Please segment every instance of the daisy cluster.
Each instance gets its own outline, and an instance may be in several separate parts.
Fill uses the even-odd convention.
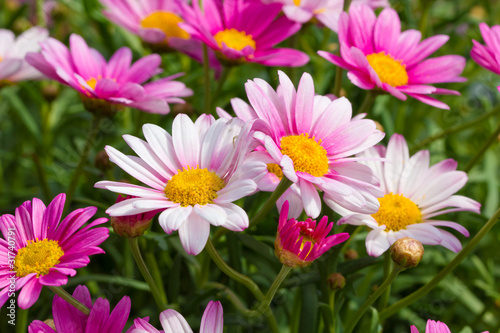
[[[377,258],[362,258],[359,268],[337,265],[348,244],[362,240],[366,256],[393,258],[395,276],[389,274],[392,263],[387,259],[380,294],[401,270],[416,266],[422,259],[423,245],[436,245],[459,254],[469,226],[456,222],[457,211],[481,214],[481,203],[460,193],[470,179],[455,160],[423,150],[411,152],[406,138],[392,129],[389,136],[373,118],[369,97],[359,111],[349,96],[326,94],[310,72],[297,70],[311,62],[321,62],[341,77],[344,70],[348,81],[374,99],[384,94],[400,103],[410,97],[433,108],[450,109],[437,95],[461,95],[451,84],[465,82],[466,57],[452,54],[430,57],[450,39],[446,34],[424,38],[420,30],[404,30],[397,11],[385,0],[293,0],[193,0],[99,0],[103,16],[128,38],[144,44],[101,53],[77,33],[68,34],[67,42],[50,36],[48,29],[33,26],[16,38],[12,31],[0,28],[0,90],[24,81],[53,80],[75,92],[95,123],[66,193],[50,198],[48,206],[36,197],[0,216],[0,305],[8,307],[15,295],[19,308],[28,310],[43,297],[43,287],[57,293],[52,302],[52,320],[33,320],[28,328],[29,333],[52,332],[192,332],[193,321],[176,311],[196,312],[193,302],[223,296],[247,318],[265,317],[273,333],[286,326],[276,321],[270,303],[290,270],[316,270],[311,282],[321,276],[321,302],[326,314],[319,327],[335,332],[334,316],[340,316],[333,304],[353,295],[335,293],[346,285],[344,275],[380,263]],[[112,309],[109,299],[91,296],[94,284],[78,285],[71,295],[63,289],[81,268],[84,282],[91,256],[106,252],[109,234],[125,238],[159,308],[153,315],[137,310],[129,296],[123,296]],[[165,244],[178,237],[177,257],[165,261],[180,274],[195,274],[197,287],[211,289],[184,307],[167,303],[159,269],[152,276],[141,256],[139,242],[161,239]],[[237,239],[266,256],[274,243],[274,256],[269,267],[284,265],[265,294],[261,290],[263,281],[252,280],[253,271],[241,272],[227,264],[216,249]],[[112,141],[104,134],[103,172],[87,177],[85,185],[80,180],[86,165],[102,120],[119,115],[131,124],[129,107],[155,115],[133,118],[136,131],[119,131],[123,139]],[[211,105],[210,75],[219,82],[221,91],[230,71],[238,66],[267,67],[269,80],[253,76],[241,85],[242,96],[231,95],[225,107]],[[471,59],[486,69],[500,76],[500,27],[479,24],[484,44],[472,40]],[[300,48],[294,39],[312,27],[336,34],[337,50]],[[205,333],[224,332],[224,315],[221,301],[209,300],[197,329]],[[235,294],[226,277],[219,277],[223,283],[209,281],[208,254],[227,277],[247,287],[256,299]],[[171,73],[167,59],[176,52],[204,71],[204,81],[192,73]],[[377,296],[370,297],[339,327],[349,333]],[[187,107],[202,93],[198,81],[205,85],[206,113]],[[425,332],[451,332],[444,323],[429,320]],[[53,119],[42,116],[42,136]],[[134,61],[135,52],[143,47],[151,51]],[[149,266],[161,254],[159,249],[146,258]],[[231,261],[245,261],[238,254],[227,250]],[[378,307],[383,317],[390,291]],[[93,199],[73,198],[77,190]],[[78,208],[76,202],[92,203],[92,207]],[[186,269],[180,265],[183,259],[194,265]],[[411,266],[403,264],[419,251]],[[116,258],[122,255],[115,247],[109,247]],[[36,170],[43,180],[43,165]],[[187,104],[185,109],[170,104]]]

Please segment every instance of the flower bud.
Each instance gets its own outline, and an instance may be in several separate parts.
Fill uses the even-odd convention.
[[[158,211],[153,211],[144,213],[126,216],[110,216],[111,225],[114,230],[116,234],[126,238],[130,238],[142,236],[146,230],[150,227],[152,219]],[[136,198],[129,195],[125,197],[118,195],[116,203],[129,199]]]
[[[55,323],[53,319],[45,319],[47,320],[42,321],[55,331],[56,330]]]
[[[340,290],[344,288],[346,283],[345,278],[342,274],[338,273],[332,273],[327,277],[327,281],[329,286],[332,291],[336,291]]]
[[[111,103],[105,100],[96,98],[92,98],[81,94],[80,96],[83,104],[86,110],[97,116],[102,117],[112,117],[115,113],[124,109],[123,105]]]
[[[193,115],[195,112],[195,110],[192,104],[188,103],[178,103],[180,104],[175,104],[172,108],[172,114],[175,115],[181,113],[189,115]]]
[[[391,247],[390,252],[392,260],[397,264],[404,268],[411,268],[415,267],[419,264],[423,257],[424,249],[422,243],[419,241],[409,237],[405,237],[397,240]]]
[[[51,82],[44,85],[42,87],[41,91],[46,101],[51,102],[52,102],[58,97],[60,90],[59,85],[56,83]]]
[[[359,255],[356,250],[352,249],[347,249],[345,253],[344,254],[344,259],[347,260],[354,260],[359,258]]]
[[[94,165],[100,170],[104,172],[109,169],[110,169],[112,165],[111,164],[108,156],[105,150],[100,150],[96,155],[94,161]]]

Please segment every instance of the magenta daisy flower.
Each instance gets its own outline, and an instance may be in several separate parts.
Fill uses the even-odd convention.
[[[153,45],[153,49],[175,49],[188,55],[199,62],[203,62],[202,42],[194,38],[187,32],[178,25],[183,22],[181,6],[179,2],[183,0],[173,0],[145,1],[138,2],[134,0],[99,0],[106,8],[103,13],[113,22],[125,28],[131,32],[139,36],[145,41]],[[217,61],[214,54],[211,51],[210,56],[211,66],[216,67],[220,66]]]
[[[145,56],[131,66],[132,54],[131,49],[124,47],[118,50],[108,63],[97,50],[89,48],[81,36],[72,33],[70,37],[70,49],[54,38],[50,38],[41,44],[42,53],[28,53],[26,59],[31,65],[50,78],[58,81],[73,88],[89,99],[96,100],[102,100],[114,104],[127,105],[147,112],[167,114],[170,110],[168,103],[185,103],[180,97],[192,96],[192,90],[186,87],[183,83],[171,80],[183,74],[171,76],[147,84],[143,83],[162,71],[159,67],[161,62],[161,57],[156,54]]]
[[[209,237],[210,225],[221,226],[233,231],[241,231],[247,228],[249,222],[246,211],[231,202],[253,193],[256,189],[255,172],[251,163],[243,163],[244,157],[255,145],[252,135],[252,122],[244,123],[237,119],[230,120],[224,119],[215,120],[211,115],[201,115],[194,124],[185,114],[179,114],[174,120],[171,135],[157,125],[147,124],[142,127],[146,141],[127,135],[123,136],[125,140],[138,156],[128,156],[109,146],[105,148],[112,162],[149,187],[138,186],[125,183],[102,181],[95,184],[96,188],[104,188],[114,192],[136,196],[137,198],[124,200],[110,207],[106,212],[112,216],[132,215],[157,210],[163,211],[159,216],[159,223],[168,235],[178,229],[180,239],[187,253],[196,255],[202,251]]]
[[[294,219],[288,219],[289,204],[287,200],[283,205],[280,213],[278,229],[275,244],[275,252],[277,256],[283,264],[292,267],[304,267],[310,264],[317,259],[332,247],[343,242],[349,238],[349,233],[341,233],[328,236],[333,227],[334,223],[329,223],[327,215],[323,217],[318,224],[313,219],[309,218],[304,221],[298,221]]]
[[[188,33],[204,42],[207,46],[214,50],[219,58],[231,63],[253,62],[269,66],[288,66],[293,67],[305,65],[310,58],[304,53],[296,50],[285,48],[274,48],[274,46],[294,34],[300,29],[301,25],[291,21],[285,17],[277,17],[281,9],[281,4],[274,4],[266,5],[257,0],[246,1],[240,0],[203,0],[203,12],[199,6],[198,1],[193,1],[191,6],[184,4],[184,15],[186,22],[180,25]]]
[[[429,320],[428,319],[426,326],[426,328],[425,333],[451,333],[451,332],[447,325],[439,321]],[[418,329],[413,325],[411,327],[411,333],[419,333]],[[484,332],[481,333],[490,333],[486,331]]]
[[[73,293],[73,297],[90,309],[90,314],[87,316],[61,298],[57,295],[53,298],[52,311],[55,329],[40,320],[36,320],[31,323],[28,328],[28,333],[82,332],[103,333],[121,333],[125,326],[130,312],[131,305],[131,301],[128,296],[124,296],[110,313],[110,306],[109,301],[103,298],[99,298],[92,304],[91,296],[86,286],[78,285]]]
[[[0,29],[0,87],[5,84],[26,80],[40,79],[44,77],[41,73],[27,63],[24,58],[27,52],[35,52],[40,50],[39,42],[41,42],[48,38],[48,31],[40,27],[34,27],[27,30],[16,39],[12,31],[4,29]]]
[[[59,286],[67,284],[68,276],[74,276],[77,268],[85,267],[89,262],[89,256],[104,252],[99,246],[108,236],[108,229],[103,227],[92,228],[106,222],[108,218],[99,218],[83,227],[86,222],[96,213],[97,207],[90,207],[78,209],[70,213],[62,222],[60,221],[66,196],[62,192],[46,207],[41,200],[35,198],[31,201],[27,201],[15,210],[15,216],[7,214],[0,216],[0,229],[4,238],[0,238],[0,251],[2,255],[0,259],[0,306],[6,302],[9,296],[10,278],[15,278],[15,291],[20,290],[17,300],[20,308],[26,309],[32,306],[38,299],[42,286]]]
[[[472,41],[474,45],[471,51],[471,56],[473,60],[481,66],[490,71],[499,75],[500,75],[500,25],[495,25],[490,28],[486,23],[480,23],[479,25],[481,33],[486,45],[481,44],[475,40]],[[498,87],[498,88],[500,92],[500,87]]]
[[[375,214],[370,215],[342,213],[346,215],[338,222],[356,225],[365,225],[372,229],[366,239],[366,246],[368,254],[372,256],[379,256],[387,250],[397,239],[405,237],[413,238],[426,245],[440,245],[458,253],[461,249],[461,243],[454,235],[437,227],[449,227],[468,237],[469,233],[463,226],[455,222],[431,219],[437,216],[452,212],[465,211],[480,213],[480,204],[472,199],[459,195],[453,195],[464,186],[467,181],[467,176],[465,172],[456,170],[457,162],[452,159],[447,159],[429,167],[429,152],[425,150],[420,151],[410,157],[405,139],[400,135],[394,134],[391,138],[387,147],[377,146],[362,153],[357,156],[373,160],[361,162],[369,165],[381,182],[381,189],[385,195],[378,199],[380,203],[380,210]],[[385,164],[377,159],[385,158]]]
[[[360,212],[375,213],[379,206],[376,197],[382,195],[370,168],[357,162],[355,158],[348,157],[375,145],[384,137],[384,133],[377,130],[374,122],[366,119],[351,119],[352,111],[350,103],[344,98],[333,100],[324,96],[315,96],[313,80],[309,73],[304,73],[297,89],[285,74],[279,70],[280,85],[276,91],[267,83],[260,79],[249,81],[245,85],[250,105],[241,104],[235,112],[245,120],[258,118],[266,124],[259,127],[255,135],[273,162],[273,171],[278,167],[286,178],[293,182],[305,211],[308,216],[315,218],[320,214],[321,202],[318,190],[324,192],[323,200],[333,209],[337,210],[342,207]],[[300,205],[293,200],[291,206]],[[269,165],[269,159],[261,161]],[[294,199],[290,196],[287,200]]]
[[[144,319],[138,318],[134,320],[134,323],[126,333],[159,333],[163,332],[182,333],[191,333],[193,332],[186,320],[181,314],[174,310],[170,309],[163,311],[160,315],[160,321],[163,331],[160,331],[150,324],[146,318]],[[199,333],[223,333],[223,309],[221,303],[218,301],[210,301],[207,306],[202,317]]]
[[[445,35],[438,35],[421,41],[421,33],[416,30],[408,30],[401,33],[401,24],[397,12],[390,8],[384,9],[377,18],[371,8],[362,4],[350,6],[349,13],[341,13],[338,32],[341,57],[324,51],[318,51],[319,55],[336,65],[348,70],[348,77],[351,82],[362,89],[369,90],[375,89],[389,93],[399,99],[406,100],[408,95],[424,103],[443,109],[450,109],[447,105],[429,96],[433,94],[445,94],[460,95],[457,91],[434,87],[430,84],[450,82],[463,82],[468,79],[459,76],[462,72],[466,63],[465,58],[457,55],[449,55],[426,59],[450,38]]]

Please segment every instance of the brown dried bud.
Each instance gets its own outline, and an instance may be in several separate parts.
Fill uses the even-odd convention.
[[[356,250],[352,249],[347,249],[347,250],[344,254],[344,259],[347,260],[352,260],[360,258]]]
[[[175,115],[182,113],[182,114],[193,115],[195,111],[193,105],[189,103],[183,103],[185,104],[180,103],[182,104],[175,104],[172,108],[172,114]]]
[[[399,238],[391,247],[390,250],[391,257],[394,262],[404,268],[411,268],[415,267],[419,264],[423,257],[424,249],[422,243],[419,241],[409,237]]]
[[[58,96],[60,91],[59,86],[57,83],[51,83],[53,82],[43,85],[42,89],[41,90],[42,94],[46,100],[46,101],[51,102],[53,102]]]
[[[53,319],[45,319],[47,320],[42,321],[55,331],[56,329],[55,324]]]
[[[345,277],[342,274],[338,273],[332,273],[327,277],[327,281],[329,286],[332,291],[336,291],[340,290],[344,288],[346,283]]]
[[[96,155],[94,161],[94,165],[100,170],[104,172],[109,169],[110,169],[111,165],[109,158],[105,150],[100,150]]]

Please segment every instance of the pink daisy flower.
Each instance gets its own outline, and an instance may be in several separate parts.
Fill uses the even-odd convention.
[[[465,172],[456,170],[457,162],[452,159],[447,159],[429,167],[429,152],[425,150],[420,151],[410,157],[407,144],[403,136],[394,134],[391,138],[387,147],[377,146],[362,153],[357,156],[372,159],[362,162],[370,167],[381,181],[381,189],[385,195],[378,199],[380,203],[380,210],[375,214],[370,215],[362,214],[350,214],[346,210],[338,224],[346,223],[356,225],[365,225],[372,229],[366,239],[366,246],[368,254],[372,256],[380,256],[398,239],[405,237],[413,238],[426,245],[440,245],[458,253],[461,249],[461,243],[454,235],[437,227],[449,227],[468,237],[469,233],[463,226],[455,222],[431,219],[434,217],[451,212],[466,211],[480,213],[480,204],[472,199],[459,195],[453,195],[464,186],[468,178]],[[380,158],[385,158],[385,163],[381,163]]]
[[[329,223],[327,215],[323,217],[318,224],[310,218],[305,221],[298,221],[294,219],[288,219],[289,204],[287,200],[283,205],[280,213],[278,229],[275,244],[275,252],[277,256],[283,264],[292,267],[304,267],[310,264],[317,259],[332,247],[343,242],[349,238],[349,233],[341,233],[328,236],[333,227],[334,223]]]
[[[303,24],[315,18],[322,24],[337,33],[338,27],[338,23],[340,15],[343,11],[344,4],[344,0],[263,0],[264,3],[280,3],[283,5],[282,10],[285,15],[291,20]],[[351,4],[364,3],[375,9],[376,8],[389,6],[388,0],[353,0]]]
[[[241,231],[247,228],[249,222],[246,211],[231,202],[253,193],[256,189],[255,172],[251,163],[242,163],[245,156],[255,145],[252,135],[252,122],[244,123],[237,119],[232,120],[222,119],[215,121],[211,115],[201,115],[194,124],[185,114],[179,114],[174,120],[171,135],[157,125],[147,124],[142,127],[146,141],[129,135],[124,136],[125,140],[138,156],[128,156],[109,146],[105,148],[112,162],[149,187],[138,186],[120,182],[103,181],[96,183],[94,187],[107,189],[114,192],[136,196],[137,198],[124,200],[110,207],[106,212],[112,216],[121,216],[138,214],[156,210],[164,211],[159,215],[159,222],[165,232],[170,234],[177,229],[183,246],[187,253],[196,255],[202,251],[209,237],[210,225],[221,226],[233,231]]]
[[[78,332],[109,333],[121,333],[125,326],[130,312],[131,305],[131,301],[128,296],[124,296],[110,313],[110,306],[109,301],[103,298],[99,298],[92,304],[91,296],[89,291],[86,286],[78,285],[73,293],[73,297],[90,309],[90,314],[87,316],[61,298],[57,295],[53,298],[52,310],[55,329],[40,320],[36,320],[31,323],[28,328],[28,333]]]
[[[102,100],[114,104],[126,105],[148,112],[165,114],[171,111],[167,103],[185,103],[180,97],[192,96],[192,90],[186,87],[183,83],[171,80],[183,74],[171,76],[143,85],[144,82],[163,71],[159,68],[162,58],[156,54],[149,55],[140,59],[131,66],[132,54],[131,49],[124,47],[118,50],[108,63],[97,50],[89,48],[81,36],[72,33],[70,37],[70,49],[54,38],[50,38],[41,44],[42,53],[28,53],[25,60],[48,77],[73,88],[89,99],[95,100]]]
[[[340,18],[338,31],[341,57],[324,51],[318,51],[319,55],[336,65],[347,70],[350,81],[361,89],[370,90],[375,89],[389,93],[399,99],[406,100],[408,95],[424,103],[443,109],[450,109],[447,105],[429,96],[433,94],[445,94],[460,95],[457,91],[433,87],[431,84],[449,82],[463,82],[467,79],[460,76],[466,64],[465,58],[457,55],[449,55],[426,59],[450,38],[445,35],[439,35],[420,41],[421,33],[416,30],[408,30],[401,33],[401,24],[397,12],[390,8],[383,9],[378,18],[370,7],[361,4],[350,7],[349,13],[342,13]]]
[[[134,320],[134,323],[126,333],[158,333],[162,332],[183,333],[191,333],[193,332],[186,320],[181,314],[174,310],[170,309],[163,311],[160,315],[160,321],[163,331],[158,330],[148,322],[147,318],[145,319],[138,318]],[[223,309],[221,303],[218,301],[210,301],[205,310],[201,322],[200,333],[223,333]]]
[[[277,44],[294,34],[300,29],[301,25],[291,21],[285,17],[277,17],[281,9],[281,4],[274,4],[266,5],[257,0],[244,1],[240,0],[203,0],[203,12],[199,6],[198,1],[193,1],[191,6],[183,4],[186,23],[179,25],[186,31],[194,37],[199,39],[215,52],[219,58],[232,64],[244,62],[253,62],[269,66],[288,66],[293,67],[305,65],[310,58],[304,53],[293,49],[283,48],[272,48]]]
[[[451,332],[447,325],[439,321],[429,320],[427,322],[426,329],[425,333],[451,333]],[[413,325],[411,327],[411,333],[419,333],[418,329]],[[486,331],[484,332],[481,333],[490,333]]]
[[[24,58],[28,52],[36,52],[40,50],[39,42],[41,42],[48,38],[48,31],[40,27],[33,27],[23,33],[16,39],[12,31],[4,29],[0,29],[0,87],[5,84],[26,80],[40,79],[44,77],[41,73],[27,63]]]
[[[116,24],[125,28],[131,32],[139,36],[145,41],[152,44],[157,49],[174,49],[186,54],[200,62],[203,61],[202,45],[201,41],[195,39],[187,32],[178,25],[184,21],[182,17],[182,12],[180,4],[181,0],[138,1],[134,0],[99,0],[106,8],[103,13],[109,19]],[[217,61],[214,54],[210,52],[212,68],[220,66]]]
[[[68,276],[74,276],[77,268],[86,266],[89,262],[89,256],[104,252],[99,246],[108,236],[108,229],[103,227],[92,228],[106,222],[108,218],[100,218],[82,227],[97,211],[97,207],[90,207],[78,209],[70,213],[62,222],[60,221],[66,196],[62,193],[55,197],[47,208],[40,199],[35,198],[31,201],[24,202],[15,212],[15,216],[8,214],[0,216],[0,229],[4,238],[0,238],[0,251],[2,255],[0,261],[0,307],[9,299],[10,278],[15,278],[15,291],[20,290],[17,300],[20,308],[26,309],[32,306],[38,299],[42,286],[59,286],[67,284]]]
[[[313,80],[309,73],[304,73],[296,91],[291,81],[283,72],[278,71],[280,84],[276,92],[267,82],[260,79],[246,82],[245,86],[250,105],[239,100],[235,111],[238,117],[244,120],[261,119],[266,124],[259,127],[255,135],[273,162],[269,163],[269,159],[261,160],[274,170],[279,167],[285,177],[294,183],[295,189],[299,195],[286,197],[292,207],[304,207],[307,216],[315,218],[320,214],[321,202],[318,190],[324,192],[323,200],[333,209],[337,211],[340,206],[360,212],[373,213],[377,211],[379,206],[376,197],[382,195],[377,181],[368,167],[349,157],[376,144],[384,137],[384,133],[377,130],[374,122],[366,119],[351,119],[352,111],[350,103],[344,98],[333,100],[324,96],[315,96]]]
[[[500,75],[500,25],[495,25],[490,28],[486,23],[480,23],[479,25],[481,33],[486,45],[481,44],[475,40],[472,41],[474,45],[471,51],[471,56],[473,60],[481,66],[490,71],[499,75]],[[500,87],[498,87],[498,88],[500,92]]]

